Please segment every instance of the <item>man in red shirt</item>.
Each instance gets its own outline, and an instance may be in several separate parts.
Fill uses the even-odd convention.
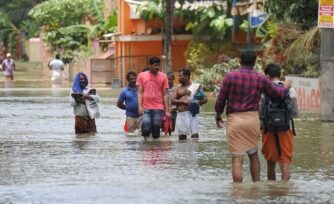
[[[246,51],[241,54],[241,67],[236,71],[227,73],[221,85],[218,97],[215,106],[217,127],[222,128],[223,121],[221,115],[224,111],[226,105],[227,125],[227,134],[229,146],[229,151],[232,157],[232,174],[234,182],[242,182],[243,180],[242,168],[243,160],[243,155],[247,152],[250,162],[250,170],[253,182],[260,181],[260,166],[257,149],[260,132],[260,124],[258,111],[261,94],[263,93],[272,97],[283,98],[288,91],[288,89],[274,85],[266,76],[253,69],[256,61],[256,53],[252,51]],[[285,83],[285,87],[289,88],[291,86],[289,82]]]
[[[142,136],[146,138],[152,133],[153,138],[160,138],[160,131],[162,123],[162,118],[163,114],[170,117],[168,102],[168,88],[169,88],[167,76],[163,73],[159,71],[160,65],[160,59],[156,57],[152,57],[149,61],[150,65],[150,70],[148,71],[142,72],[138,75],[136,83],[138,87],[138,106],[139,114],[143,116],[142,121]]]

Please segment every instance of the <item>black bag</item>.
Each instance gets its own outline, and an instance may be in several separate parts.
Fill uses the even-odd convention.
[[[263,120],[264,128],[264,132],[272,132],[276,133],[290,129],[290,122],[293,133],[295,135],[294,125],[293,118],[292,119],[291,113],[293,106],[293,102],[289,95],[289,93],[287,93],[285,97],[282,99],[277,99],[266,97],[263,110],[262,112],[261,119]]]

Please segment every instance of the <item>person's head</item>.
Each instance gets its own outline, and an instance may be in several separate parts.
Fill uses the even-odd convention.
[[[143,72],[151,70],[150,69],[150,67],[145,67],[142,71]]]
[[[256,59],[257,57],[255,52],[253,51],[248,50],[243,52],[242,51],[240,58],[240,63],[242,66],[253,67],[254,67],[255,63],[256,63]]]
[[[87,75],[82,72],[80,72],[76,74],[73,80],[72,89],[73,92],[78,93],[82,93],[84,88],[88,85],[88,80]]]
[[[271,80],[277,78],[279,79],[281,76],[281,69],[279,65],[275,64],[268,64],[266,67],[265,71],[265,75],[269,77]]]
[[[179,72],[179,82],[182,84],[187,84],[190,80],[191,70],[187,68],[182,68]]]
[[[60,59],[60,54],[56,54],[55,57],[55,59]]]
[[[80,83],[80,87],[83,89],[88,85],[88,81],[87,77],[84,73],[80,73],[79,76]]]
[[[174,73],[172,71],[168,71],[167,74],[168,81],[169,85],[169,88],[172,88],[174,86],[174,82],[175,78]]]
[[[160,58],[156,57],[151,57],[149,60],[150,67],[150,71],[154,74],[155,74],[159,71],[160,65]]]
[[[10,59],[11,58],[11,54],[9,53],[7,53],[6,56],[6,58]]]
[[[133,71],[129,71],[127,74],[126,79],[127,77],[128,84],[130,87],[134,87],[136,84],[136,80],[137,74]]]

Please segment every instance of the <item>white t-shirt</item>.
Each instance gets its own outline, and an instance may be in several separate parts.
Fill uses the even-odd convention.
[[[52,70],[60,70],[64,69],[64,64],[61,60],[57,59],[54,59],[50,61],[49,66],[50,66]]]

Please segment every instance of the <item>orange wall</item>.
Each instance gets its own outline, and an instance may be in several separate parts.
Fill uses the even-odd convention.
[[[116,50],[115,56],[117,62],[115,66],[115,75],[122,79],[122,84],[125,85],[125,75],[128,71],[132,70],[137,72],[142,70],[147,62],[143,62],[144,57],[149,57],[154,56],[161,57],[163,50],[162,45],[162,41],[141,41],[123,42],[117,41],[115,42]],[[161,22],[157,20],[146,22],[140,19],[130,19],[130,5],[123,0],[118,0],[118,31],[123,35],[147,35],[147,29],[150,28],[152,29],[151,34],[156,34],[161,32]],[[181,68],[185,67],[186,63],[185,54],[189,40],[180,40],[172,42],[172,71],[177,72]],[[185,25],[179,21],[175,21],[174,27],[179,27]],[[127,56],[137,56],[137,60],[132,60],[131,58],[127,58]],[[138,57],[142,56],[143,58]]]
[[[156,56],[160,57],[162,54],[162,42],[160,41],[147,41],[145,42],[117,42],[116,45],[117,52],[116,57],[127,56]],[[185,66],[186,64],[185,54],[189,41],[173,41],[172,46],[172,69],[177,72],[180,68]]]

